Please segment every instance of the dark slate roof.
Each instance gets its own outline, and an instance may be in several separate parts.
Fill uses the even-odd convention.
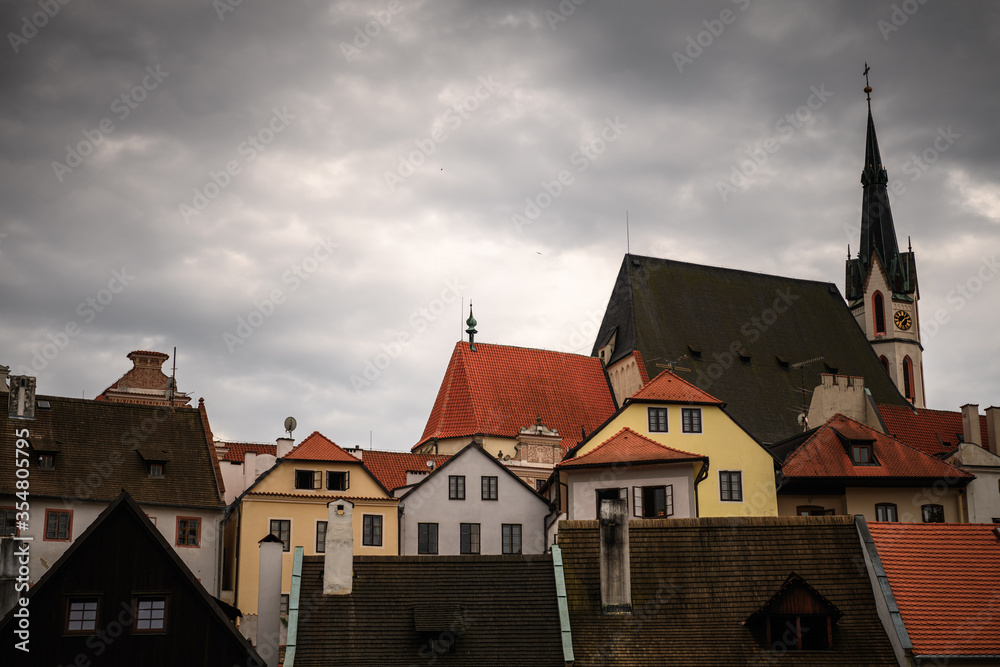
[[[802,383],[810,391],[821,384],[820,374],[832,372],[863,377],[877,404],[908,405],[881,365],[834,284],[776,276],[626,254],[595,344],[593,355],[615,335],[616,341],[610,364],[639,350],[651,379],[662,370],[656,363],[672,362],[688,354],[680,365],[692,369],[679,375],[727,404],[727,412],[760,442],[778,442],[802,431],[795,420],[802,407]],[[790,365],[823,357],[799,370]],[[749,358],[746,364],[740,357],[740,352]]]
[[[58,558],[26,595],[31,622],[30,661],[24,663],[25,654],[14,648],[14,632],[19,625],[14,615],[18,607],[11,608],[0,622],[0,664],[17,665],[97,664],[102,665],[213,665],[260,665],[264,663],[246,639],[237,630],[226,614],[240,611],[215,599],[209,594],[128,493],[123,491]],[[156,594],[169,590],[166,632],[137,637],[131,634],[126,620],[124,634],[113,626],[130,616],[122,614],[122,607],[130,607],[136,594]],[[60,631],[66,619],[66,599],[71,596],[98,597],[98,629],[108,633],[68,635]]]
[[[562,521],[559,528],[576,665],[780,665],[896,665],[894,653],[878,616],[858,534],[851,516],[631,520],[629,524],[633,615],[606,615],[601,614],[597,521]],[[793,572],[843,614],[835,626],[833,651],[767,651],[743,623],[775,595]]]
[[[353,592],[345,596],[323,596],[322,591],[323,556],[306,556],[303,560],[298,637],[295,660],[296,667],[345,665],[386,667],[413,664],[527,666],[564,665],[553,563],[549,555],[524,556],[413,556],[391,557],[355,556]],[[422,643],[429,638],[448,640],[453,632],[458,635],[454,653],[436,653]]]
[[[30,492],[32,496],[66,497],[111,502],[125,489],[140,504],[166,504],[219,509],[225,507],[213,441],[206,417],[199,408],[152,406],[38,395],[38,401],[48,401],[50,408],[36,408],[34,420],[9,420],[5,410],[0,414],[0,494],[15,491],[14,454],[16,443],[15,430],[28,429],[31,443],[55,443],[56,450],[53,470],[39,470],[33,458],[30,479]],[[151,479],[148,474],[147,460],[164,460],[164,478]],[[0,404],[6,405],[8,395],[0,392]],[[52,444],[41,444],[48,451]]]

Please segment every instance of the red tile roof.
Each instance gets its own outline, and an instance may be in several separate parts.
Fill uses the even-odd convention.
[[[637,364],[637,366],[643,386],[649,383],[649,379],[644,361],[641,352],[638,350],[634,350],[632,354]]]
[[[342,499],[364,501],[395,501],[399,499],[390,497],[366,496],[362,496],[347,494],[323,494],[301,493],[270,491],[251,491],[246,494],[247,496],[274,497],[304,498],[309,499],[324,500],[328,501],[336,499]]]
[[[654,441],[626,427],[584,455],[560,462],[557,467],[608,465],[620,462],[681,462],[695,460],[707,460],[704,456],[671,448]]]
[[[991,524],[924,524],[870,523],[869,528],[915,653],[919,655],[1000,655],[1000,552],[1000,542]]]
[[[912,408],[904,406],[878,405],[878,410],[891,436],[930,455],[953,451],[962,440],[963,429],[961,412]],[[984,446],[988,445],[987,423],[985,415],[980,415],[981,441]]]
[[[239,463],[243,462],[246,453],[265,454],[276,456],[277,452],[277,448],[276,444],[261,443],[231,442],[220,441],[216,444],[228,447],[227,451],[222,460]]]
[[[785,459],[782,469],[785,478],[946,478],[958,480],[971,480],[975,476],[887,436],[843,415],[837,414],[819,427],[790,454]],[[842,439],[871,441],[876,465],[854,465]]]
[[[315,431],[292,449],[284,458],[289,459],[321,461],[337,461],[361,463],[360,459],[352,455],[318,432]]]
[[[431,455],[403,452],[377,451],[363,450],[363,464],[382,484],[386,489],[393,490],[407,485],[407,472],[418,472],[429,473],[431,469],[427,465],[427,461],[433,461],[437,467],[452,457],[448,455]]]
[[[557,430],[563,437],[563,449],[573,446],[582,439],[581,430],[591,433],[615,412],[615,402],[599,358],[546,350],[478,343],[473,353],[466,342],[458,342],[455,348],[421,439],[417,446],[433,439],[486,435],[515,438],[521,428],[535,424],[539,415],[545,426]]]
[[[695,386],[668,370],[664,370],[626,401],[628,402],[645,401],[662,401],[682,403],[711,404],[722,405],[722,401]]]

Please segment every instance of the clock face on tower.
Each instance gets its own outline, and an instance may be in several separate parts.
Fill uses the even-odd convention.
[[[906,331],[912,326],[912,318],[908,313],[902,310],[895,311],[894,318],[895,325],[901,330]]]

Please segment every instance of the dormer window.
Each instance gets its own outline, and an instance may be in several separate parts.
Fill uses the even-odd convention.
[[[872,446],[869,444],[852,444],[850,447],[850,454],[853,465],[875,465],[874,458],[872,452]]]
[[[164,467],[163,463],[154,462],[148,464],[148,472],[150,478],[164,478]]]
[[[51,454],[44,453],[38,455],[38,469],[49,470],[54,469],[54,456]]]
[[[834,642],[833,638],[835,625],[843,614],[836,606],[796,574],[792,573],[773,596],[745,621],[744,625],[753,631],[766,649],[774,651],[823,651],[832,649]]]

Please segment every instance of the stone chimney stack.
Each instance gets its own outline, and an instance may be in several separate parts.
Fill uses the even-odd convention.
[[[280,615],[281,578],[283,545],[280,539],[269,533],[259,543],[260,553],[258,595],[257,638],[256,647],[259,654],[265,660],[267,667],[277,667],[279,663]]]
[[[599,551],[602,613],[607,614],[632,614],[631,594],[628,513],[626,500],[602,500],[599,513]]]
[[[348,595],[352,593],[353,579],[353,503],[343,498],[328,503],[328,519],[325,546],[323,594],[328,595]]]
[[[988,407],[985,412],[987,421],[989,451],[995,455],[1000,456],[1000,441],[997,440],[1000,438],[1000,408],[996,407]]]
[[[978,410],[978,404],[966,404],[961,407],[963,431],[963,441],[981,446],[983,445],[981,435],[981,428]]]
[[[294,439],[282,437],[276,440],[277,446],[276,456],[280,459],[287,455],[292,449],[294,445]]]
[[[36,378],[28,376],[9,376],[10,390],[8,401],[8,418],[13,419],[35,420],[35,400]]]
[[[8,366],[0,365],[0,382],[2,382],[2,386],[0,386],[0,390],[7,391],[8,389],[7,379],[9,375],[10,370]]]

